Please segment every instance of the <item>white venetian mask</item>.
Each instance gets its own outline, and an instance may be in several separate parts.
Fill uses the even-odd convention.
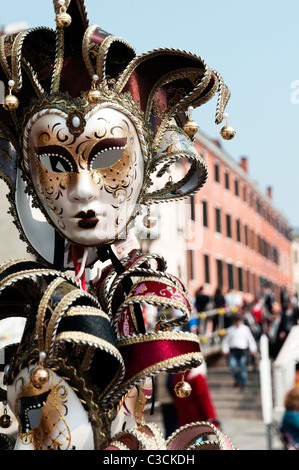
[[[86,246],[96,246],[106,241],[116,239],[121,235],[134,212],[143,183],[144,158],[136,129],[131,119],[122,112],[111,107],[102,107],[98,105],[87,116],[73,115],[71,124],[73,128],[83,125],[82,132],[75,136],[70,130],[69,117],[58,110],[52,109],[38,115],[29,129],[27,138],[28,146],[27,170],[30,174],[34,188],[46,214],[65,238],[74,243]]]

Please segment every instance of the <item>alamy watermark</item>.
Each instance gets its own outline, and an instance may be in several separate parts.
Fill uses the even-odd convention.
[[[293,91],[291,94],[290,99],[291,103],[297,105],[295,104],[299,104],[299,80],[293,80],[290,86]]]

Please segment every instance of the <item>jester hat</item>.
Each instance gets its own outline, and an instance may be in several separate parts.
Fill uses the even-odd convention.
[[[29,249],[51,265],[55,265],[57,239],[64,237],[49,219],[45,225],[46,215],[35,193],[28,170],[28,151],[26,137],[26,125],[34,116],[42,114],[46,109],[57,108],[68,115],[74,112],[83,116],[96,105],[88,97],[91,92],[98,93],[98,102],[107,102],[126,109],[133,118],[141,145],[145,167],[143,187],[138,202],[144,205],[181,199],[193,194],[203,186],[207,177],[207,167],[195,148],[194,144],[183,128],[188,116],[188,109],[200,106],[218,94],[215,120],[217,124],[222,123],[224,111],[231,94],[217,71],[210,69],[201,57],[184,51],[169,49],[158,49],[136,56],[134,49],[128,42],[103,30],[98,26],[89,24],[83,0],[54,1],[57,27],[54,29],[39,27],[0,37],[0,79],[9,86],[9,97],[17,97],[18,107],[0,107],[0,156],[1,166],[0,175],[7,183],[10,189],[11,211],[22,238],[27,242]],[[164,174],[171,173],[172,165],[181,160],[187,162],[185,176],[176,181],[171,179],[168,184],[162,183]],[[54,239],[51,255],[43,251],[36,235],[43,221],[43,239]],[[32,213],[39,210],[38,216]]]

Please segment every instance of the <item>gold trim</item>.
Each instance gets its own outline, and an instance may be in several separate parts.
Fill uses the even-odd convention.
[[[55,309],[48,324],[47,329],[45,341],[45,351],[49,353],[49,357],[52,358],[54,353],[54,347],[56,331],[61,318],[64,314],[66,309],[72,302],[76,300],[80,297],[89,297],[96,304],[100,307],[96,299],[86,292],[77,288],[73,288],[69,293],[64,296]]]
[[[73,342],[79,342],[83,344],[87,344],[95,348],[101,349],[107,352],[116,358],[120,360],[121,363],[123,363],[123,359],[118,349],[109,342],[91,334],[86,333],[79,331],[68,331],[66,332],[62,332],[57,335],[55,341],[56,343],[64,341]]]
[[[91,79],[95,73],[90,57],[89,51],[90,39],[92,35],[98,27],[97,25],[90,25],[86,30],[83,37],[82,44],[82,56]]]
[[[114,394],[111,398],[111,401],[116,401],[130,388],[134,385],[137,385],[142,380],[147,377],[155,375],[163,371],[182,371],[187,370],[193,367],[195,362],[198,367],[203,361],[203,357],[202,353],[198,352],[199,353],[191,353],[185,354],[171,358],[155,363],[155,364],[144,369],[135,375],[125,382],[123,382],[119,388],[115,390]]]
[[[191,428],[199,428],[199,433],[201,428],[209,428],[207,429],[203,429],[203,432],[194,437],[186,446],[184,450],[188,450],[197,449],[198,445],[194,445],[199,438],[199,437],[214,434],[217,440],[218,441],[205,441],[202,446],[205,446],[206,442],[208,447],[211,444],[219,446],[219,450],[229,450],[225,439],[226,438],[232,447],[233,451],[238,449],[231,443],[230,439],[226,436],[224,437],[223,433],[211,423],[206,421],[200,421],[187,424],[179,428],[170,435],[166,441],[167,448],[169,449],[170,445],[182,434],[186,431]]]
[[[179,331],[166,331],[164,332],[152,333],[148,333],[124,337],[117,339],[117,343],[118,347],[128,346],[133,344],[137,344],[155,341],[167,340],[171,340],[178,341],[182,340],[199,343],[198,336],[192,333]]]
[[[59,277],[53,280],[48,287],[45,292],[39,304],[37,315],[36,324],[36,328],[38,339],[38,347],[40,351],[46,351],[46,344],[44,334],[44,323],[46,311],[50,306],[49,305],[50,298],[55,288],[59,286],[64,280],[63,278]]]

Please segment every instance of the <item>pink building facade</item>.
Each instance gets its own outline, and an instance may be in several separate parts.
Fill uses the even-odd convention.
[[[274,292],[278,296],[281,288],[286,285],[292,289],[291,236],[291,228],[289,222],[274,205],[271,196],[271,187],[265,195],[249,175],[247,158],[242,158],[239,164],[232,160],[221,148],[219,144],[210,140],[199,132],[196,138],[196,147],[206,162],[209,170],[209,176],[205,185],[192,199],[188,215],[201,235],[198,239],[199,243],[187,251],[188,288],[192,296],[199,286],[205,285],[210,294],[214,293],[216,287],[221,286],[224,294],[230,290],[238,291],[252,299],[260,293],[263,285],[269,282]]]

